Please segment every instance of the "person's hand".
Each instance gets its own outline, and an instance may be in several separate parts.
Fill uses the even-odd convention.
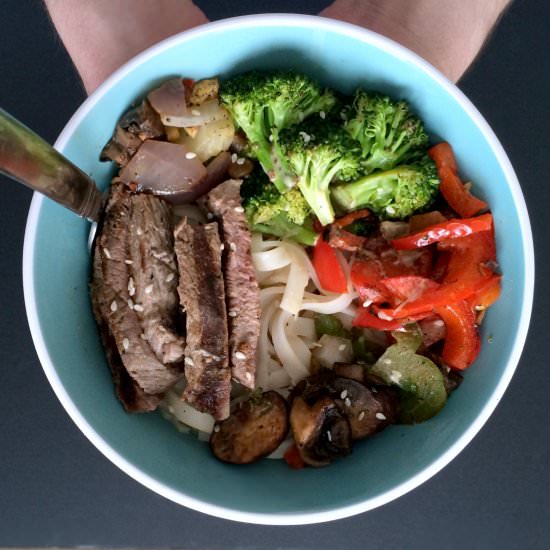
[[[456,82],[466,70],[475,58],[491,30],[510,0],[336,0],[333,4],[321,12],[321,16],[347,21],[369,29],[391,38],[419,54],[440,70],[451,80]]]
[[[105,78],[129,59],[156,42],[181,31],[208,22],[203,12],[190,0],[45,0],[52,19],[82,79],[88,93],[92,92]],[[498,18],[510,0],[338,0],[321,12],[322,16],[351,22],[389,37],[420,54],[454,81],[458,80],[474,59]]]
[[[179,32],[209,22],[203,12],[190,0],[44,0],[57,30],[83,81],[86,90],[89,94],[115,70],[138,53],[157,42]]]

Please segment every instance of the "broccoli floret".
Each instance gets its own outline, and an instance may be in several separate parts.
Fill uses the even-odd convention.
[[[386,96],[378,94],[370,94],[362,90],[358,90],[355,95],[353,103],[345,112],[346,119],[345,126],[350,135],[361,144],[363,159],[363,167],[366,174],[371,173],[376,170],[388,170],[400,164],[409,163],[413,159],[419,156],[419,152],[425,151],[428,145],[428,138],[421,121],[410,112],[408,104],[403,101],[393,101]]]
[[[428,208],[436,197],[439,187],[439,178],[435,163],[425,154],[421,159],[408,165],[399,166],[390,170],[373,173],[351,183],[337,186],[332,188],[332,197],[337,205],[348,212],[360,208],[367,208],[380,217],[386,219],[403,219],[418,211]]]
[[[353,181],[360,176],[360,151],[358,146],[342,127],[329,120],[324,120],[320,117],[311,117],[301,124],[293,126],[279,133],[274,148],[275,156],[293,172],[298,187],[322,225],[326,225],[334,222],[334,211],[330,198],[330,185],[335,181],[344,182]]]
[[[296,241],[302,244],[309,245],[315,244],[317,235],[313,228],[313,220],[309,206],[298,189],[291,189],[282,194],[277,189],[262,169],[258,166],[244,181],[241,187],[241,195],[246,214],[252,231],[256,231]]]
[[[253,156],[259,160],[267,174],[274,177],[271,144],[273,130],[281,130],[300,122],[313,113],[330,110],[336,101],[333,92],[322,88],[307,76],[286,71],[278,71],[265,73],[258,71],[251,71],[234,77],[222,83],[220,94],[220,99],[225,108],[230,112],[236,125],[242,129],[251,143]],[[284,182],[280,180],[274,182],[282,193],[285,189]]]

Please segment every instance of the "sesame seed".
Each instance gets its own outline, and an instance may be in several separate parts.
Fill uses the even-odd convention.
[[[151,285],[146,286],[144,290],[145,293],[147,294],[151,294],[153,290],[153,284],[149,284]]]
[[[238,206],[234,208],[235,212],[242,213],[244,212],[244,208],[242,206]]]
[[[143,235],[143,231],[142,229],[138,227],[136,230],[136,234],[139,236]]]
[[[387,206],[389,207],[386,207],[386,212],[391,215],[395,214],[395,208],[391,206]]]
[[[225,247],[224,243],[223,242],[220,246],[220,251],[223,251]]]
[[[187,152],[185,155],[186,159],[190,159],[189,160],[193,159],[197,157],[196,153],[192,152]]]
[[[245,378],[250,381],[251,379],[252,381],[252,374],[250,372],[246,372],[245,374]]]
[[[273,134],[270,134],[268,140],[269,138],[269,142],[273,142],[274,136],[273,138]]]
[[[234,165],[237,162],[238,156],[236,153],[233,153],[231,156],[231,161]]]
[[[110,308],[112,312],[116,312],[118,307],[116,301],[113,301],[110,306]]]
[[[399,383],[400,379],[401,381],[402,376],[401,372],[394,370],[393,369],[390,376],[390,380],[395,383]]]
[[[211,220],[212,218],[213,220],[214,215],[210,212],[209,211],[206,215],[207,219]]]
[[[378,389],[377,391],[376,387],[372,387],[371,390],[371,392],[376,394],[377,392],[378,394]]]
[[[236,251],[237,248],[235,243],[234,242],[230,242],[232,243],[229,243],[230,250],[232,251]]]
[[[304,113],[300,111],[298,114],[300,122],[301,121],[303,121],[305,117],[305,114]]]
[[[365,300],[362,305],[363,305],[363,307],[367,308],[373,303],[372,300]]]
[[[341,400],[346,398],[348,394],[347,390],[343,390],[340,395]]]
[[[436,326],[440,327],[444,326],[444,321],[440,319],[436,320],[435,320],[433,324]]]
[[[128,338],[124,338],[122,342],[123,349],[126,351],[129,349],[130,343]]]
[[[236,162],[237,165],[242,165],[244,164],[246,159],[244,158],[238,158]]]
[[[392,360],[388,358],[387,358],[383,360],[383,363],[387,365],[390,365],[392,362]]]
[[[303,139],[305,143],[309,143],[307,142],[311,141],[311,136],[307,133],[303,131],[300,131],[299,134]]]
[[[332,435],[330,431],[327,431],[327,438],[329,442],[332,442]]]
[[[109,250],[107,248],[103,248],[103,250],[104,254],[107,259],[111,259],[111,255]]]
[[[235,352],[235,358],[240,360],[244,360],[246,359],[246,355],[242,352],[239,351]]]
[[[200,112],[198,109],[192,109],[191,112],[192,115],[196,116],[200,116],[201,113]]]
[[[185,364],[192,366],[194,366],[194,362],[192,358],[188,356],[186,356],[184,360]]]
[[[486,309],[485,306],[481,305],[477,305],[474,307],[475,311],[484,311]],[[434,323],[435,325],[435,322]]]
[[[132,265],[134,262],[131,260],[126,259],[125,261],[124,259],[124,263],[128,265]]]
[[[382,420],[386,420],[386,416],[382,413],[378,412],[379,413],[375,413],[377,414],[375,415],[377,419]]]
[[[346,407],[351,407],[351,400],[348,398],[347,397],[344,401]]]
[[[228,312],[228,316],[231,317],[235,317],[237,316],[237,312],[234,310],[229,310]]]
[[[139,304],[135,304],[133,309],[138,312],[142,312],[144,311],[144,307],[143,306]]]
[[[213,429],[213,431],[217,433],[218,432],[220,431],[220,427],[219,425],[215,425]]]
[[[169,273],[166,277],[164,281],[168,283],[171,282],[175,277],[174,273]]]
[[[147,339],[146,335],[143,333],[141,333],[140,336],[141,339],[146,341]]]
[[[365,415],[365,411],[361,411],[358,416],[358,420],[361,421],[364,419]]]
[[[128,307],[131,309],[133,309],[134,305],[133,301],[130,299],[128,299],[127,302]]]
[[[345,344],[341,344],[340,346],[339,344],[339,351],[343,351],[345,350],[347,346]]]
[[[389,321],[393,320],[392,317],[388,316],[388,315],[381,311],[377,311],[379,312],[377,314],[380,319],[387,321]]]
[[[319,112],[320,118],[324,120],[326,118],[326,114],[325,111],[321,111]]]
[[[129,279],[127,288],[130,296],[132,296],[134,295],[136,290],[135,287],[134,281],[132,277],[129,278]]]

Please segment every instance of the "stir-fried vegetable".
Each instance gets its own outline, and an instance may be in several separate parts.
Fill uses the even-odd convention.
[[[391,332],[397,343],[390,346],[372,367],[369,372],[381,378],[388,384],[393,385],[400,389],[400,412],[399,421],[408,424],[425,421],[437,414],[446,403],[447,397],[443,376],[438,368],[430,359],[416,353],[422,339],[420,331],[416,325],[409,325],[406,332]]]

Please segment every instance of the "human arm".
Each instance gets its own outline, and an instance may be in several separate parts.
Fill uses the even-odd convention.
[[[86,90],[89,94],[115,70],[132,57],[162,39],[192,27],[209,22],[202,11],[190,0],[44,0],[56,28],[83,81]]]
[[[475,58],[493,27],[511,0],[337,0],[321,12],[322,16],[345,21],[364,27],[391,38],[422,56],[444,73],[449,79],[456,82],[463,74]]]

